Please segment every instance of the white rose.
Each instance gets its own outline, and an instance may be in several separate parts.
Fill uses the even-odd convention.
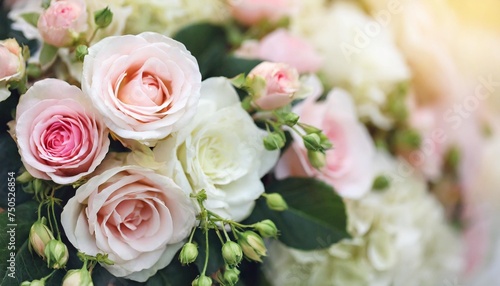
[[[408,68],[389,31],[362,11],[359,7],[354,4],[342,2],[336,2],[330,5],[316,3],[314,12],[307,9],[293,17],[291,21],[291,30],[308,40],[317,50],[324,59],[323,69],[324,79],[328,85],[342,87],[351,93],[355,100],[360,117],[371,121],[381,128],[389,128],[392,124],[392,119],[383,112],[383,108],[387,102],[387,95],[395,89],[399,83],[408,81],[410,76]],[[379,28],[370,28],[375,26]]]
[[[113,275],[143,282],[170,263],[195,224],[195,211],[189,197],[170,178],[157,174],[150,170],[136,166],[112,167],[93,178],[77,189],[75,196],[68,201],[61,215],[61,223],[69,240],[78,250],[90,255],[101,253],[107,253],[115,265],[102,265]]]
[[[249,215],[253,208],[254,202],[265,190],[260,178],[273,167],[277,160],[279,151],[265,151],[262,141],[266,133],[255,125],[252,119],[241,107],[236,91],[231,85],[229,80],[224,78],[212,78],[203,82],[198,112],[190,124],[175,134],[160,142],[153,150],[156,159],[165,162],[165,166],[162,171],[172,177],[186,190],[196,193],[204,189],[207,193],[208,198],[205,205],[208,209],[226,218],[241,221]]]

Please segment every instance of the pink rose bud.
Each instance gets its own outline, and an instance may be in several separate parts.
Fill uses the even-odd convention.
[[[262,62],[253,69],[249,74],[247,79],[250,83],[250,88],[254,94],[253,103],[260,108],[266,110],[276,109],[284,106],[292,102],[296,98],[295,95],[299,90],[301,85],[298,72],[295,68],[293,68],[286,64],[280,63]],[[260,83],[262,80],[265,84]]]
[[[284,29],[279,29],[266,36],[258,42],[254,41],[245,41],[238,51],[236,51],[236,55],[245,58],[254,58],[268,61],[285,63],[297,69],[299,73],[317,72],[322,64],[322,59],[311,44],[301,38],[291,34],[290,32]]]
[[[22,54],[22,49],[19,45],[15,39],[7,39],[0,42],[0,81],[6,81],[19,79],[22,75],[25,67],[24,60]]]
[[[234,18],[241,23],[248,26],[253,25],[263,20],[276,21],[283,17],[288,16],[291,12],[295,1],[291,0],[233,0],[231,3],[231,12]]]
[[[85,2],[77,0],[60,0],[58,1],[52,1],[50,5],[40,16],[37,26],[44,41],[49,44],[58,47],[70,46],[78,36],[78,34],[87,30],[87,15]]]

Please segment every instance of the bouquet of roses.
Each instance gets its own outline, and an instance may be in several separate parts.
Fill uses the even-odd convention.
[[[466,238],[477,226],[481,212],[468,193],[482,176],[473,177],[467,166],[477,163],[472,145],[482,144],[481,125],[449,107],[463,99],[464,112],[473,113],[466,86],[449,86],[450,81],[462,78],[438,31],[428,35],[433,45],[424,44],[411,33],[429,31],[434,10],[417,1],[341,1],[245,0],[229,1],[21,0],[4,2],[0,35],[0,156],[4,177],[0,218],[6,229],[0,236],[2,246],[1,285],[447,285],[463,278],[459,273],[485,257],[463,255],[463,250],[475,252]],[[435,68],[421,61],[435,61]],[[412,18],[408,9],[420,13]]]

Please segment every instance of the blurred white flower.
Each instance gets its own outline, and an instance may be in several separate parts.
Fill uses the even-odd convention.
[[[460,254],[460,241],[445,220],[443,209],[436,200],[427,191],[425,182],[416,177],[402,176],[398,173],[400,162],[392,160],[385,155],[379,154],[378,163],[380,173],[386,175],[390,180],[390,187],[381,191],[373,191],[359,200],[346,201],[348,216],[348,230],[353,238],[343,240],[321,251],[300,251],[289,248],[277,242],[273,242],[269,248],[269,257],[263,269],[273,285],[441,285],[446,279],[458,277],[458,272],[461,266]]]

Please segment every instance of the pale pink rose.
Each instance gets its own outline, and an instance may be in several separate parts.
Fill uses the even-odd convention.
[[[134,139],[150,145],[185,126],[196,113],[196,107],[200,96],[201,76],[197,62],[184,45],[168,37],[155,33],[148,32],[137,35],[115,36],[106,38],[89,48],[89,53],[85,58],[83,67],[82,86],[84,91],[91,99],[96,107],[103,116],[108,127],[119,136],[126,139]]]
[[[284,29],[278,29],[265,37],[258,42],[252,41],[244,42],[241,48],[235,53],[239,56],[247,58],[254,58],[268,61],[285,63],[297,69],[299,73],[313,73],[319,70],[322,64],[322,60],[318,53],[315,50],[313,46],[301,38],[293,35],[288,31]]]
[[[263,62],[251,70],[247,77],[251,79],[258,77],[265,81],[265,87],[261,90],[257,90],[254,96],[253,103],[260,108],[266,110],[270,110],[282,107],[290,103],[295,99],[294,95],[299,91],[301,83],[300,82],[299,75],[296,69],[286,64],[281,63]]]
[[[50,6],[40,15],[37,25],[39,31],[42,37],[44,42],[57,47],[63,47],[71,45],[78,34],[87,30],[87,15],[85,2],[80,0],[57,0],[51,2]]]
[[[233,0],[231,3],[231,12],[234,18],[241,23],[248,26],[256,24],[263,20],[276,21],[283,17],[290,15],[291,11],[293,10],[295,1],[291,0]]]
[[[0,42],[0,81],[10,80],[14,78],[18,78],[20,76],[20,72],[24,70],[24,60],[22,54],[22,49],[19,45],[15,39],[7,39]]]
[[[77,189],[75,196],[68,201],[61,215],[61,222],[68,239],[78,250],[90,255],[101,253],[107,253],[115,265],[102,265],[113,275],[143,282],[169,264],[195,225],[196,217],[194,207],[188,195],[169,178],[155,173],[151,170],[136,166],[119,166],[110,168],[93,178]]]
[[[25,167],[31,175],[37,178],[51,180],[59,184],[70,184],[94,171],[104,158],[108,150],[110,142],[108,138],[108,131],[99,115],[80,89],[61,80],[53,79],[45,79],[35,83],[20,99],[16,112],[16,122],[15,129],[20,155]]]
[[[375,151],[374,144],[368,132],[362,123],[358,121],[355,111],[355,107],[349,94],[339,89],[333,89],[324,101],[315,102],[322,92],[318,92],[316,96],[311,96],[296,106],[294,110],[300,117],[300,122],[312,125],[322,130],[332,143],[334,147],[326,151],[326,165],[318,171],[309,162],[306,149],[300,137],[292,132],[295,141],[283,155],[276,167],[276,177],[280,179],[291,176],[302,177],[313,177],[324,181],[333,186],[340,195],[347,198],[360,198],[370,190],[376,174],[374,165]]]

